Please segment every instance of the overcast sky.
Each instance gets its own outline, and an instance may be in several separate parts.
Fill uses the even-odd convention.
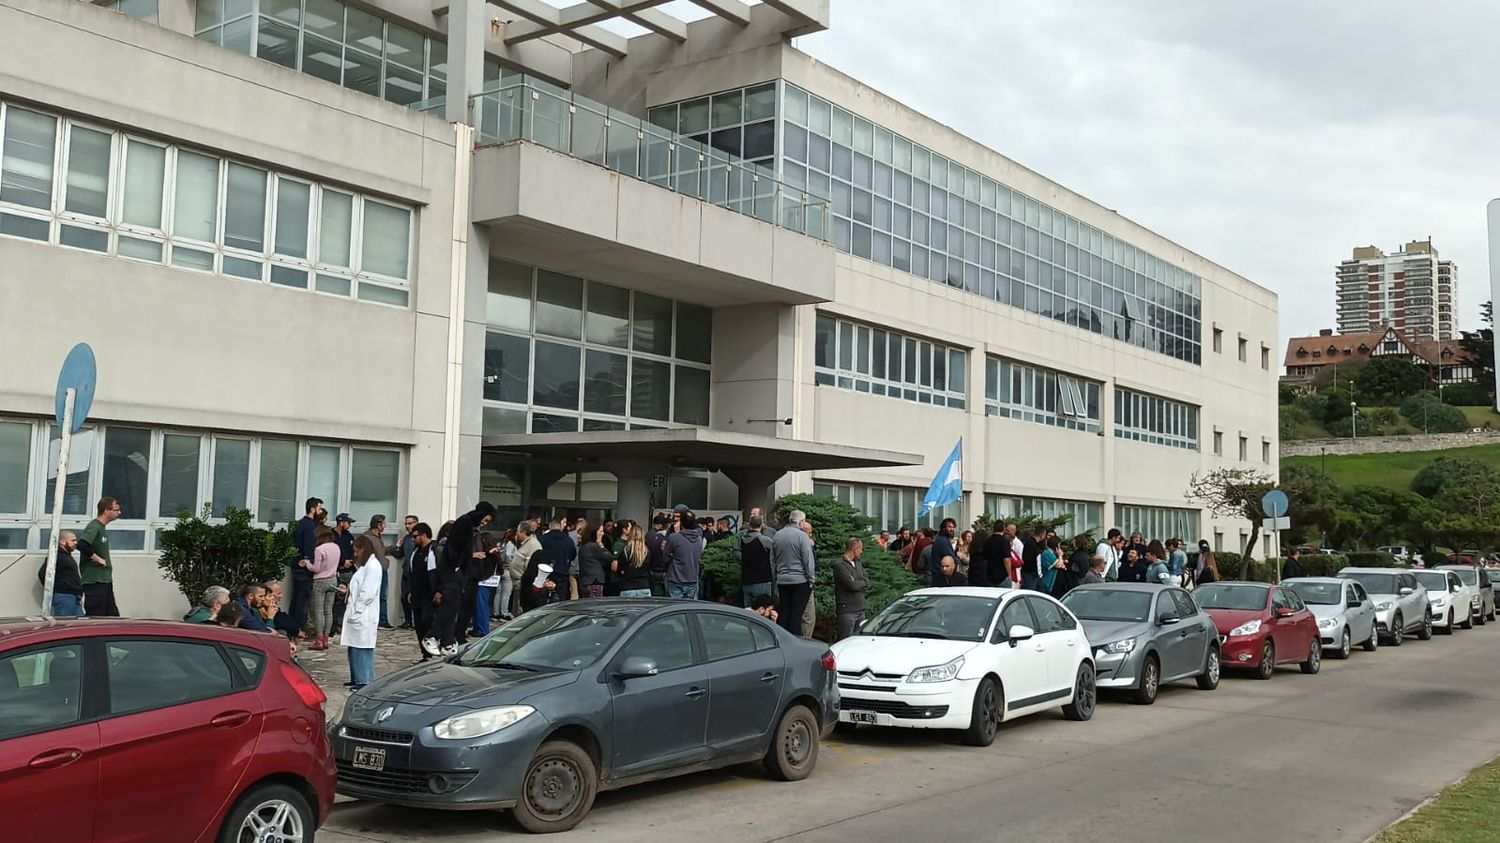
[[[1460,327],[1475,327],[1479,304],[1489,298],[1484,205],[1500,193],[1500,48],[1500,1],[1453,0],[1421,5],[1391,0],[1274,0],[1234,4],[1181,0],[1125,3],[1109,0],[834,0],[831,30],[797,39],[798,48],[1080,193],[1279,293],[1282,339],[1335,326],[1333,268],[1354,246],[1374,244],[1390,252],[1408,240],[1432,237],[1442,256],[1459,263]]]

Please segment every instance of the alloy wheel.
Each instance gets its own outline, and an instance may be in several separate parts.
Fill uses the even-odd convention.
[[[1080,668],[1076,692],[1076,707],[1081,718],[1086,720],[1091,717],[1096,705],[1097,691],[1095,676],[1093,670],[1086,667]]]
[[[983,734],[986,739],[991,739],[998,729],[998,725],[1000,717],[997,694],[993,683],[986,683],[981,699],[981,709]]]
[[[271,799],[262,803],[248,813],[236,839],[242,843],[301,843],[305,840],[301,814],[289,803],[280,799]]]
[[[1351,653],[1352,645],[1350,632],[1346,627],[1342,634],[1339,656],[1342,659],[1347,659]]]

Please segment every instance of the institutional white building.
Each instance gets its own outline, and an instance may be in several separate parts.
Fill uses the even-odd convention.
[[[1073,513],[1075,524],[1238,544],[1244,522],[1209,518],[1183,499],[1190,474],[1223,465],[1277,472],[1275,294],[1033,171],[794,49],[790,39],[830,25],[826,1],[695,0],[709,17],[683,22],[648,2],[545,2],[261,0],[0,0],[0,340],[9,364],[0,380],[0,614],[33,611],[56,471],[52,405],[57,366],[74,342],[89,341],[99,358],[99,391],[67,476],[63,523],[81,527],[101,494],[120,498],[124,516],[111,527],[120,605],[129,613],[169,615],[184,603],[154,567],[155,533],[183,510],[248,506],[262,522],[285,523],[309,494],[358,519],[415,513],[436,525],[486,497],[506,521],[554,510],[640,519],[670,503],[733,512],[791,490],[835,494],[892,528],[950,514]],[[966,501],[918,521],[918,502],[938,465],[961,438]]]

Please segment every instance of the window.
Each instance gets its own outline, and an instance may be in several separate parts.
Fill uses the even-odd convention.
[[[994,494],[985,494],[985,512],[997,519],[1013,519],[1025,515],[1048,519],[1068,515],[1070,528],[1081,531],[1086,530],[1098,531],[1106,526],[1103,519],[1103,505],[1097,502]]]
[[[232,669],[213,645],[164,640],[111,640],[107,645],[109,677],[110,712],[116,715],[162,708],[230,693],[233,689]]]
[[[1247,352],[1248,342],[1244,337],[1238,338],[1238,361],[1243,363],[1247,361]]]
[[[820,314],[816,324],[815,383],[901,400],[960,409],[966,406],[966,350],[881,330]],[[876,341],[882,344],[878,353],[872,347]],[[880,367],[871,367],[874,359],[880,359]]]
[[[263,672],[266,660],[265,655],[260,651],[229,646],[228,651],[232,660],[237,663],[251,686],[257,685]]]
[[[707,661],[712,661],[750,654],[758,649],[752,629],[755,625],[746,618],[735,617],[719,612],[697,612],[696,616],[705,647]]]
[[[777,647],[774,634],[762,624],[754,622],[750,622],[750,627],[757,651],[761,651],[773,649]]]
[[[1213,433],[1213,452],[1215,456],[1223,456],[1223,435],[1222,431],[1215,430]]]
[[[1180,538],[1189,539],[1199,534],[1199,510],[1117,504],[1115,511],[1115,524],[1127,536],[1133,532],[1140,532],[1143,536],[1159,538]],[[1223,549],[1222,536],[1216,533],[1214,547]],[[1239,546],[1244,547],[1243,537]]]
[[[336,446],[327,446],[313,445],[308,447],[308,464],[306,490],[306,496],[317,497],[327,502],[340,501],[340,469],[342,449]]]
[[[1198,450],[1198,407],[1116,386],[1114,431],[1115,437],[1191,450]]]
[[[199,469],[201,440],[198,435],[164,434],[163,439],[161,480],[158,516],[164,518],[174,518],[181,513],[198,514],[199,486]]]
[[[638,632],[623,647],[620,654],[621,661],[636,657],[648,659],[655,663],[659,672],[663,673],[690,666],[694,663],[692,640],[688,630],[686,612],[652,621]]]
[[[149,468],[151,460],[151,430],[111,426],[107,429],[104,441],[102,496],[115,497],[120,503],[122,519],[137,520],[145,518]]]
[[[119,131],[82,124],[0,102],[0,233],[188,269],[404,307],[408,304],[413,209],[356,195],[189,149],[146,141]]]
[[[0,421],[0,513],[25,513],[28,509],[28,478],[30,474],[32,439],[32,425],[21,422]]]
[[[1024,626],[1037,631],[1038,623],[1028,605],[1032,602],[1024,597],[1013,598],[1000,612],[1000,619],[994,632],[993,641],[997,643],[1008,639],[1010,630],[1016,626]]]
[[[216,439],[214,449],[214,471],[212,489],[212,513],[214,517],[224,517],[229,507],[246,508],[247,504],[250,461],[250,441],[243,439]]]
[[[397,497],[399,481],[400,454],[396,451],[354,448],[352,452],[350,486],[351,486],[349,511],[364,522],[371,516],[379,513],[393,519],[397,511]]]
[[[0,658],[0,709],[7,713],[0,720],[0,739],[4,739],[61,728],[77,722],[81,716],[82,676],[82,645],[67,644],[28,651]]]
[[[897,530],[900,526],[937,528],[945,517],[962,518],[961,504],[957,502],[934,508],[925,515],[919,515],[926,488],[876,486],[871,485],[821,481],[814,479],[814,494],[832,498],[855,507],[874,520],[876,529]]]
[[[1186,618],[1192,617],[1198,615],[1198,609],[1191,597],[1187,592],[1173,589],[1164,593],[1170,594],[1176,608],[1179,617]]]
[[[1037,620],[1036,633],[1041,634],[1070,630],[1076,628],[1076,622],[1054,603],[1044,599],[1029,597],[1024,597],[1030,604],[1031,610]]]
[[[299,443],[290,440],[266,439],[261,441],[258,492],[258,506],[255,512],[257,521],[286,524],[297,519],[302,513],[301,507],[295,502],[298,461]]]
[[[1084,380],[1074,376],[1005,359],[990,357],[986,359],[986,414],[1074,430],[1097,433],[1100,429],[1100,397],[1103,385],[1098,382]]]
[[[1222,353],[1222,346],[1223,330],[1217,327],[1212,328],[1212,348],[1215,353]]]
[[[1262,343],[1261,350],[1261,366],[1263,370],[1269,371],[1271,367],[1270,362],[1270,348]]]
[[[1238,449],[1238,459],[1244,461],[1248,459],[1248,438],[1242,435],[1238,439],[1239,448]]]
[[[1263,440],[1261,444],[1262,455],[1261,458],[1263,463],[1269,464],[1271,460],[1271,444],[1269,440]]]

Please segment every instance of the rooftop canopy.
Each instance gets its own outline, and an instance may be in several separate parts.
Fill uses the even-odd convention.
[[[689,39],[689,18],[671,13],[668,9],[685,7],[699,15],[716,16],[742,27],[750,25],[753,6],[760,5],[773,9],[783,17],[782,33],[790,36],[827,29],[828,20],[828,0],[764,0],[763,4],[739,0],[490,0],[493,4],[516,16],[505,25],[504,40],[508,45],[553,35],[570,37],[586,45],[618,57],[626,56],[629,38],[636,34],[654,34],[682,44]]]
[[[723,470],[740,468],[797,471],[921,465],[925,459],[920,455],[704,428],[688,428],[546,434],[509,434],[484,436],[483,449],[523,453],[539,458],[595,461],[605,463],[624,461],[648,461],[687,467]]]

